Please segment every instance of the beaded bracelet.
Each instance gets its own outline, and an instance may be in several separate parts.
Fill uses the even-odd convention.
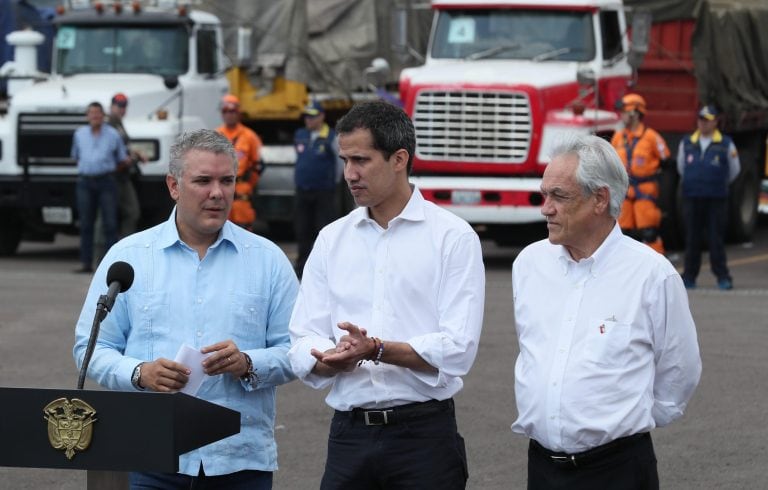
[[[379,339],[380,345],[379,343],[378,351],[376,355],[376,357],[373,361],[375,365],[379,365],[384,351],[384,342],[380,340]]]

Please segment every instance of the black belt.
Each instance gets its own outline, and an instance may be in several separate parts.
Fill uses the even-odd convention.
[[[407,420],[442,413],[448,411],[453,412],[454,408],[454,403],[452,399],[448,399],[440,401],[433,400],[408,404],[400,406],[384,409],[366,409],[356,408],[350,411],[335,411],[337,415],[347,416],[368,426],[391,425]]]
[[[542,454],[548,457],[550,461],[556,464],[562,464],[575,467],[584,466],[601,458],[614,453],[618,450],[638,443],[645,439],[650,439],[650,433],[644,432],[620,438],[602,445],[580,453],[570,454],[552,451],[546,448],[532,438],[530,441],[530,446]]]
[[[116,172],[106,172],[108,173],[94,174],[78,174],[79,178],[91,180],[89,179],[96,179],[114,176]]]

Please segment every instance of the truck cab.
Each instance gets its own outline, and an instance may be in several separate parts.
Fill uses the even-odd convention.
[[[502,243],[510,234],[507,226],[541,222],[539,186],[551,145],[560,133],[574,130],[610,136],[619,123],[613,104],[625,91],[632,72],[626,56],[629,49],[622,3],[617,1],[534,0],[514,1],[433,0],[434,20],[425,65],[401,72],[400,91],[404,106],[414,121],[417,137],[412,180],[429,200],[444,206]]]
[[[131,139],[131,147],[143,153],[150,161],[140,166],[141,175],[137,190],[142,210],[143,225],[150,225],[166,218],[172,204],[165,185],[170,145],[182,131],[217,127],[220,123],[218,104],[228,85],[222,69],[221,30],[218,18],[208,13],[187,10],[186,4],[148,2],[142,3],[102,2],[77,8],[79,2],[72,2],[55,20],[57,32],[54,42],[52,74],[48,78],[33,84],[13,95],[6,115],[0,119],[0,254],[13,254],[22,238],[51,240],[57,232],[77,232],[77,212],[75,202],[76,162],[71,157],[72,134],[77,127],[86,124],[85,111],[90,102],[99,101],[108,113],[112,95],[120,91],[128,96],[128,111],[123,123]]]

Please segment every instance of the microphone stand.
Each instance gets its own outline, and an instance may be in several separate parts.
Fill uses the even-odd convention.
[[[93,322],[85,354],[83,359],[83,363],[80,370],[77,387],[78,390],[83,389],[85,379],[88,367],[93,353],[100,328],[100,323],[106,316],[109,310],[108,305],[108,295],[101,295],[98,300]]]

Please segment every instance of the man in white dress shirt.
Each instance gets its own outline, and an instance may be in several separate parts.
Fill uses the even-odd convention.
[[[659,484],[654,453],[649,431],[680,418],[700,379],[701,364],[695,327],[681,277],[663,255],[622,234],[616,222],[628,185],[628,176],[617,154],[607,142],[595,136],[568,135],[555,149],[540,186],[544,199],[542,214],[546,217],[549,237],[523,249],[513,264],[513,287],[515,318],[520,350],[515,369],[515,390],[518,414],[511,430],[529,437],[528,489],[659,489]]]
[[[307,261],[290,325],[292,347],[288,356],[295,374],[312,388],[331,388],[326,401],[335,411],[330,430],[327,461],[320,489],[374,489],[419,488],[464,489],[468,475],[464,442],[457,430],[452,397],[462,388],[462,377],[469,371],[477,351],[483,316],[485,279],[479,237],[465,221],[429,202],[407,181],[416,145],[413,123],[401,109],[385,102],[371,102],[355,106],[337,124],[341,160],[345,162],[344,177],[359,208],[322,229]]]

